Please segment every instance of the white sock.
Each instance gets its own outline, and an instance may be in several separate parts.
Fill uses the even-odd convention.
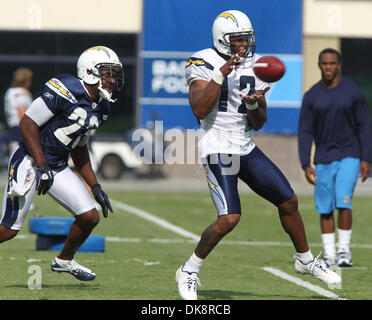
[[[335,256],[336,254],[335,234],[336,233],[322,233],[321,238],[322,236],[322,241],[324,250],[324,254],[330,256]]]
[[[184,265],[182,269],[184,271],[192,273],[192,272],[199,273],[204,260],[204,259],[197,257],[194,252],[189,259]]]
[[[351,229],[349,230],[338,229],[338,252],[350,252],[350,243],[352,231]]]
[[[300,253],[296,252],[296,255],[299,260],[304,264],[308,264],[310,262],[314,260],[314,257],[310,250],[309,251],[302,253]]]

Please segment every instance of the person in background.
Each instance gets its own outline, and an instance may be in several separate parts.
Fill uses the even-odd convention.
[[[372,142],[371,119],[366,98],[361,89],[341,74],[342,61],[340,53],[334,49],[328,48],[321,51],[318,58],[318,66],[321,72],[321,79],[309,90],[304,95],[300,114],[298,132],[299,158],[307,181],[314,186],[314,193],[316,210],[320,215],[320,224],[322,241],[324,249],[323,259],[328,266],[337,265],[341,267],[352,267],[353,263],[350,248],[352,229],[352,198],[359,174],[363,183],[370,175],[370,162],[372,158],[371,146]],[[335,231],[335,221],[333,213],[334,209],[338,209],[338,248],[336,252]],[[316,148],[314,161],[315,170],[311,164],[310,157],[313,140]]]
[[[22,136],[19,127],[20,121],[33,100],[30,90],[32,85],[33,73],[31,69],[27,68],[19,68],[14,71],[11,83],[11,87],[6,91],[4,98],[4,109],[6,121],[8,129],[6,139],[9,155],[10,156],[22,140]]]
[[[14,151],[18,148],[19,144],[22,140],[21,132],[19,126],[21,120],[26,111],[30,106],[33,100],[30,90],[32,86],[33,72],[30,68],[18,68],[13,73],[11,84],[11,86],[6,92],[4,98],[4,108],[6,124],[8,129],[6,135],[5,140],[9,157],[11,156]],[[30,210],[36,210],[36,206],[33,202],[30,207]]]

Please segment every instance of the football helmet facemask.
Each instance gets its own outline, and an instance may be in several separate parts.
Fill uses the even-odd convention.
[[[95,46],[84,51],[80,56],[77,63],[77,73],[78,77],[88,84],[92,84],[93,85],[99,83],[98,89],[101,97],[111,102],[116,102],[112,98],[112,92],[115,90],[120,91],[124,83],[124,74],[122,64],[114,51],[107,47],[101,46]]]
[[[248,44],[246,47],[246,53],[241,57],[245,58],[252,57],[254,54],[256,45],[255,40],[255,33],[248,17],[243,13],[239,11],[235,10],[230,10],[222,13],[218,15],[214,21],[213,25],[212,30],[214,45],[217,50],[224,55],[228,56],[232,56],[236,54],[234,51],[234,44],[230,42],[233,37],[238,37],[242,40],[247,42]]]

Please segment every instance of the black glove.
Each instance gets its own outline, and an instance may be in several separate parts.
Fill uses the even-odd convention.
[[[106,219],[108,215],[108,208],[113,214],[113,210],[112,208],[109,200],[107,195],[106,194],[102,189],[100,185],[101,184],[95,184],[91,189],[93,194],[96,201],[101,205],[103,214],[103,215]]]
[[[47,164],[43,164],[43,165],[38,166],[36,172],[36,189],[38,193],[39,196],[41,194],[45,195],[52,185],[54,181],[54,174]]]

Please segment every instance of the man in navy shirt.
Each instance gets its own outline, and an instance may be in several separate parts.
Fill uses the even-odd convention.
[[[91,188],[94,197],[101,206],[104,217],[107,217],[108,210],[113,211],[107,196],[99,184],[90,163],[87,145],[90,134],[106,121],[110,113],[110,103],[115,101],[111,98],[113,90],[120,90],[123,84],[123,76],[122,65],[114,51],[107,47],[97,46],[85,50],[80,56],[77,63],[77,77],[67,74],[55,76],[46,83],[39,97],[35,99],[21,120],[20,125],[23,140],[10,158],[9,163],[8,182],[5,187],[0,225],[0,243],[12,239],[21,229],[34,196],[47,193],[75,216],[75,221],[71,226],[63,248],[59,255],[55,257],[51,265],[53,271],[70,273],[78,279],[84,281],[93,280],[96,276],[94,272],[78,263],[73,259],[76,251],[84,242],[99,221],[99,216],[94,202],[81,180],[76,176],[68,166],[68,158],[71,157],[80,175]]]
[[[320,221],[324,254],[323,260],[329,265],[337,265],[341,267],[351,267],[353,263],[351,257],[350,244],[352,229],[352,209],[351,202],[355,186],[359,175],[363,182],[370,176],[370,162],[372,157],[371,146],[372,141],[371,120],[367,102],[362,90],[350,81],[341,75],[341,55],[337,50],[327,48],[319,53],[318,65],[321,71],[321,80],[305,93],[300,114],[298,136],[300,161],[307,181],[315,186],[314,191],[316,210],[320,215]],[[338,208],[338,247],[337,252],[335,242],[335,220],[332,212]],[[311,148],[313,140],[316,148],[314,160],[315,170],[311,165],[310,160]]]

